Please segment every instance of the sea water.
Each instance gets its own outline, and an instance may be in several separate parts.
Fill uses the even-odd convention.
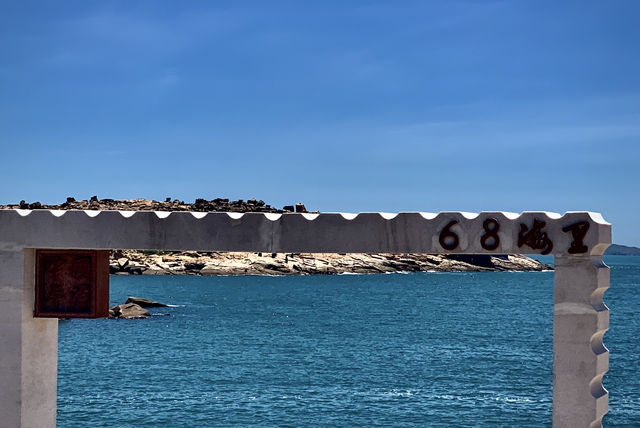
[[[153,317],[136,320],[62,320],[59,326],[58,427],[116,427],[301,426],[530,427],[551,425],[553,272],[486,272],[482,273],[431,273],[279,277],[111,276],[111,304],[122,304],[129,295],[148,298],[175,306],[151,309]],[[611,310],[611,327],[604,340],[610,351],[610,370],[604,382],[610,393],[610,412],[605,418],[605,427],[640,427],[640,257],[606,257],[611,269],[611,287],[604,297]]]

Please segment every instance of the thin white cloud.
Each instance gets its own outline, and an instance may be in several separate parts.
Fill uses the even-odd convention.
[[[117,68],[121,63],[125,68],[128,63],[134,63],[160,61],[170,59],[188,50],[192,50],[213,39],[222,39],[229,33],[241,31],[249,25],[254,15],[242,14],[232,10],[199,11],[185,8],[175,15],[163,16],[156,14],[130,11],[124,12],[102,7],[91,11],[77,18],[61,20],[51,24],[55,27],[52,32],[59,41],[54,49],[42,61],[49,65],[98,65],[103,64]]]

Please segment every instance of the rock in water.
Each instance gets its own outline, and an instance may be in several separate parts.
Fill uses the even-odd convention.
[[[137,304],[133,303],[124,303],[126,304],[114,306],[110,310],[110,316],[114,318],[123,318],[127,319],[142,318],[150,317],[150,313],[148,311]]]
[[[143,308],[154,307],[167,307],[167,305],[162,303],[157,302],[147,299],[135,297],[130,297],[126,300],[125,305],[128,304],[132,303],[138,305]]]

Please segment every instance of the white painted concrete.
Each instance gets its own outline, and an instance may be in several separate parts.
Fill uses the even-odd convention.
[[[0,427],[31,427],[35,428],[55,426],[57,383],[57,335],[58,321],[54,319],[38,319],[33,317],[35,287],[34,286],[34,250],[30,249],[0,250],[0,378],[3,382],[0,386]]]
[[[609,268],[604,265],[600,256],[586,257],[556,256],[556,269],[554,277],[554,356],[553,427],[586,427],[597,428],[602,426],[602,418],[608,411],[608,393],[602,384],[602,378],[609,366],[609,353],[602,340],[604,334],[609,326],[609,311],[603,301],[603,294],[609,286]]]
[[[28,248],[110,249],[117,248],[183,250],[222,251],[303,252],[356,252],[489,253],[539,253],[539,250],[517,246],[520,224],[532,225],[535,218],[547,222],[544,230],[553,241],[553,254],[566,254],[572,240],[571,233],[562,232],[562,227],[580,221],[587,221],[591,225],[584,241],[591,251],[599,243],[610,243],[610,225],[593,213],[568,213],[563,216],[551,213],[524,213],[517,217],[503,213],[440,213],[429,219],[421,213],[400,213],[387,220],[388,214],[360,213],[349,219],[340,214],[322,213],[314,218],[304,214],[290,213],[274,216],[257,213],[197,213],[204,215],[199,218],[188,212],[174,212],[163,218],[153,212],[83,211],[67,211],[58,217],[48,210],[0,210],[0,245]],[[484,233],[483,221],[494,217],[500,224],[500,244],[493,252],[481,248],[480,240]],[[454,250],[447,250],[440,245],[439,236],[444,226],[453,220],[459,222],[450,229],[459,236],[460,246]]]
[[[55,427],[57,352],[57,319],[34,319],[34,249],[129,249],[289,252],[361,252],[497,254],[513,253],[530,254],[547,252],[556,256],[557,266],[555,275],[553,424],[557,427],[598,427],[608,405],[608,395],[602,387],[602,377],[608,368],[608,352],[601,341],[608,326],[608,310],[601,299],[609,283],[608,268],[601,263],[601,256],[611,242],[611,226],[597,213],[580,212],[561,214],[538,212],[518,214],[497,212],[473,213],[363,213],[355,215],[329,214],[310,215],[289,213],[280,215],[223,213],[86,211],[0,210],[0,377],[3,383],[0,393],[0,427]],[[528,241],[535,249],[519,240],[522,231],[530,230],[536,221],[545,223],[536,239]],[[578,244],[572,232],[562,229],[582,221],[590,228]],[[584,244],[584,252],[569,255],[569,249]],[[500,242],[485,241],[488,228]],[[536,241],[554,245],[535,245]]]
[[[5,428],[21,426],[22,379],[22,321],[24,278],[24,250],[0,250],[0,319],[0,377],[2,384],[0,388],[0,427]]]

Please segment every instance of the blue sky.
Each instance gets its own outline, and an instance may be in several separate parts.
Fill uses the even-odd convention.
[[[603,2],[508,1],[214,2],[124,1],[4,2],[0,7],[0,203],[26,201],[61,202],[67,196],[113,198],[259,198],[278,206],[303,201],[308,208],[324,211],[376,211],[589,210],[601,212],[614,226],[614,242],[640,246],[640,26],[640,1]]]

